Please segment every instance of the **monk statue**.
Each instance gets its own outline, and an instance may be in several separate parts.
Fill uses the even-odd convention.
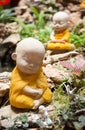
[[[10,100],[11,107],[12,106],[16,108],[22,108],[33,109],[37,109],[41,104],[46,103],[50,103],[52,99],[52,93],[48,85],[46,77],[43,73],[42,66],[43,58],[45,53],[45,49],[42,43],[39,41],[31,37],[30,37],[22,40],[18,43],[15,51],[12,55],[12,57],[16,62],[16,66],[13,70],[11,75],[10,92],[9,96]]]
[[[69,15],[66,13],[62,11],[58,11],[60,12],[55,13],[53,17],[53,26],[54,30],[51,35],[50,38],[51,40],[47,43],[46,48],[48,50],[56,50],[63,51],[61,50],[66,51],[71,51],[75,49],[75,46],[74,45],[70,43],[70,33],[68,27],[69,27],[70,19]]]

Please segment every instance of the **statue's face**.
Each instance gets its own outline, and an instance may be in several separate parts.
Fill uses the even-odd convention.
[[[41,54],[33,52],[29,52],[25,51],[27,52],[24,51],[23,53],[23,50],[21,54],[21,52],[17,54],[17,56],[16,61],[18,69],[22,72],[28,74],[33,74],[37,73],[40,68],[42,64],[44,54],[43,56],[41,52]]]
[[[18,44],[18,45],[16,49],[16,56],[15,61],[16,59],[16,64],[19,70],[24,73],[29,74],[33,74],[37,73],[40,68],[42,64],[44,55],[45,53],[45,49],[41,42],[40,42],[37,40],[33,38],[27,38],[23,40]]]
[[[62,14],[64,15],[59,14],[61,15],[57,14],[59,15],[55,15],[53,19],[53,26],[56,32],[60,32],[68,28],[69,24],[69,19],[66,15]]]

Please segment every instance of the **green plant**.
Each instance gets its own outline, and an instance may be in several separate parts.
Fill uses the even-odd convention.
[[[13,126],[12,126],[7,130],[18,130],[19,129],[28,130],[29,125],[28,120],[26,115],[25,114],[23,115],[18,116],[14,119],[14,123]]]
[[[85,106],[85,100],[84,95],[80,96],[79,95],[75,95],[74,101],[73,99],[70,103],[70,104],[69,108],[66,110],[64,109],[61,114],[62,118],[63,118],[63,122],[69,126],[70,126],[76,129],[77,130],[78,130],[85,126],[85,117],[84,112],[85,114],[85,108],[84,110]]]
[[[34,37],[34,34],[36,27],[34,24],[29,24],[25,25],[25,23],[22,27],[22,30],[20,32],[21,39],[23,39],[27,37]]]
[[[85,45],[85,31],[80,35],[73,33],[71,33],[71,43],[72,43],[77,47],[81,47],[79,46]]]
[[[36,17],[35,24],[38,30],[39,29],[44,28],[46,24],[45,18],[50,17],[50,14],[44,13],[44,11],[40,11],[40,12],[34,7],[32,7],[31,10],[35,16]]]
[[[21,27],[21,29],[19,33],[20,33],[21,39],[23,39],[27,37],[32,37],[33,36],[34,38],[34,30],[36,30],[36,27],[34,23],[26,24],[20,19],[15,17],[16,18],[12,18],[12,20],[17,22],[17,24],[18,22]]]
[[[76,24],[73,29],[70,36],[70,42],[76,46],[76,47],[80,47],[84,45],[85,45],[85,28],[84,30],[85,26],[85,18],[83,18],[83,22],[82,25],[79,23]],[[84,29],[80,34],[80,30],[83,28]]]
[[[50,40],[50,35],[52,31],[53,30],[49,27],[47,25],[44,29],[40,29],[37,35],[35,36],[36,38],[44,43],[45,43]]]
[[[53,112],[51,116],[52,116],[52,120],[55,122],[57,122],[54,127],[55,127],[55,130],[58,129],[59,129],[63,126],[68,125],[66,126],[71,127],[77,130],[79,130],[83,127],[85,126],[85,98],[85,88],[84,90],[85,82],[85,77],[83,73],[81,76],[81,77],[74,76],[74,78],[71,83],[69,80],[64,81],[62,84],[58,85],[55,86],[55,90],[53,94],[53,96],[52,105],[55,106],[55,110]],[[70,91],[68,91],[73,93],[72,94],[72,96],[68,94],[67,95],[67,91],[65,85],[70,87]],[[75,89],[73,88],[76,87],[75,91],[72,92],[72,91],[71,90]]]
[[[34,37],[41,41],[43,43],[44,43],[50,40],[50,33],[52,32],[52,28],[51,27],[46,24],[48,23],[45,23],[45,19],[44,18],[49,15],[43,14],[45,13],[41,11],[40,13],[38,12],[36,8],[33,7],[32,10],[34,14],[36,17],[35,21],[33,22],[35,23],[30,23],[26,24],[21,20],[17,18],[13,18],[13,20],[19,23],[22,28],[20,32],[21,39],[23,39],[27,37]]]
[[[12,17],[15,15],[14,10],[14,8],[10,8],[12,9],[8,9],[0,10],[0,23],[3,23],[10,22]]]

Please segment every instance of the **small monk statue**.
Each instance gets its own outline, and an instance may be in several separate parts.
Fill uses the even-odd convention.
[[[27,38],[26,38],[18,43],[16,49],[16,50],[12,55],[12,57],[15,61],[16,59],[16,66],[12,72],[11,77],[10,90],[9,99],[10,97],[10,102],[11,106],[15,107],[16,108],[22,108],[33,109],[37,109],[41,104],[46,103],[50,103],[52,99],[52,93],[49,87],[48,86],[47,80],[45,75],[43,74],[42,65],[43,60],[45,52],[45,49],[42,43],[39,41],[31,37]]]
[[[55,13],[53,17],[53,26],[54,30],[51,35],[50,37],[51,39],[47,44],[46,48],[49,50],[57,50],[62,51],[63,50],[70,51],[75,49],[75,46],[74,45],[70,43],[70,33],[68,29],[70,21],[70,18],[68,14],[62,11],[58,11],[60,12]]]

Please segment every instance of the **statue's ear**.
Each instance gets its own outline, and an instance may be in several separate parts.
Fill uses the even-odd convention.
[[[14,54],[13,52],[11,56],[13,60],[16,60],[16,57],[17,55],[15,51]]]

